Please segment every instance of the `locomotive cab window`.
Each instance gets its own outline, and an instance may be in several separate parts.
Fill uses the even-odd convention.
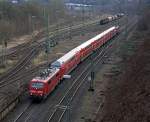
[[[51,80],[49,80],[48,83],[49,85],[51,82]]]
[[[89,45],[85,48],[87,49],[91,47],[91,45]]]
[[[56,76],[57,78],[59,75],[59,73],[57,73]]]
[[[36,83],[32,83],[31,86],[32,88],[36,88],[39,89],[44,87],[44,83],[34,82]]]
[[[57,61],[56,61],[52,63],[51,66],[53,68],[60,68],[61,66],[61,64]]]
[[[67,62],[69,62],[75,59],[75,56],[74,56]]]
[[[74,60],[75,56],[74,56],[70,59],[73,60]]]

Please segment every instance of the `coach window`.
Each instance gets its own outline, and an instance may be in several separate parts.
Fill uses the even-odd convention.
[[[59,73],[57,73],[56,76],[57,78],[59,75]]]
[[[70,60],[70,61],[74,60],[75,56],[73,56]]]
[[[85,48],[90,48],[91,45],[90,45]]]
[[[55,62],[51,64],[52,69],[53,67],[56,68],[60,68],[61,66],[61,64],[57,61],[55,61]]]
[[[49,80],[48,83],[49,85],[51,82],[51,80]]]
[[[32,88],[35,88],[40,89],[44,87],[44,83],[38,82],[34,82],[36,83],[32,83]]]

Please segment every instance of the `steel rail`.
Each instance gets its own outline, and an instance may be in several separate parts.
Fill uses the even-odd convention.
[[[31,105],[28,106],[23,110],[24,111],[19,114],[19,116],[12,122],[17,122],[21,117],[29,108]],[[76,79],[69,89],[65,95],[67,94],[77,81]],[[85,72],[86,71],[88,67],[86,67],[83,72]],[[63,97],[62,100],[64,97],[63,95]],[[82,72],[82,74],[83,74],[83,73]]]
[[[89,75],[90,71],[89,71],[83,79],[82,81],[77,88],[74,93],[72,97],[70,98],[69,103],[67,103],[67,105],[62,105],[60,104],[64,101],[62,100],[65,100],[65,96],[66,98],[68,94],[72,88],[68,90],[68,91],[65,95],[61,100],[57,106],[59,106],[57,107],[56,108],[51,115],[48,120],[48,122],[54,122],[52,120],[54,119],[52,118],[56,116],[54,115],[58,113],[56,113],[59,107],[60,106],[65,106],[63,109],[63,110],[57,122],[60,122],[62,119],[64,115],[68,108],[67,109],[68,104],[70,104],[70,101],[71,103],[73,99],[81,86],[84,82],[88,75]],[[111,47],[112,44],[116,42],[113,41],[111,44],[107,45],[107,48],[106,46],[104,50],[101,51],[105,51],[103,55],[98,60],[94,65],[97,65],[101,60],[102,62],[103,58],[105,58],[105,54],[111,50],[112,49],[108,47]],[[93,60],[97,60],[97,58],[104,52],[102,52]],[[81,77],[83,73],[82,74],[75,80],[79,80]],[[123,30],[124,30],[125,26],[120,29]],[[87,67],[87,70],[90,66],[90,63]],[[129,27],[131,28],[134,26],[130,27],[132,26]]]
[[[24,109],[17,117],[13,122],[17,122],[22,116],[32,105],[30,102]]]
[[[66,93],[65,94],[61,99],[59,103],[56,105],[59,107],[65,98],[69,93],[74,86],[74,84],[75,86],[77,82],[87,70],[90,66],[90,62],[87,66],[77,79],[75,79],[73,83]],[[79,89],[81,87],[84,82],[84,81],[90,72],[88,72],[82,81],[83,82],[80,82],[79,86],[77,88],[70,99],[70,103],[72,101]],[[59,108],[55,108],[55,109],[49,118],[48,121],[49,122],[53,119],[52,118],[57,110]],[[64,110],[60,117],[58,121],[59,122],[61,121],[67,109],[68,108],[64,108]],[[26,111],[28,109],[24,109],[26,110],[24,111],[20,114],[19,115],[15,121],[13,122],[17,122]],[[105,49],[105,50],[101,51],[99,54],[94,60],[97,60],[99,56],[110,46],[112,45],[109,44]],[[105,57],[105,55],[109,50],[102,55],[104,56],[101,56],[101,58],[97,61],[95,65],[99,63],[99,61],[101,61],[103,57]],[[28,121],[29,117],[28,115],[27,118],[26,117],[25,122]],[[125,28],[123,27],[121,30],[122,30]],[[69,104],[68,102],[67,105]]]
[[[0,82],[0,88],[4,86],[9,83],[12,83],[8,81],[13,78],[14,76],[15,78],[15,74],[19,72],[20,70],[24,68],[25,65],[29,62],[32,57],[33,55],[34,57],[34,49],[29,53],[30,54],[26,56],[19,64],[15,66],[13,70],[12,70],[10,75],[5,79]],[[8,83],[5,83],[6,82]]]
[[[13,69],[9,69],[11,70],[6,74],[3,75],[5,76],[0,77],[1,82],[0,83],[0,87],[3,86],[1,87],[6,86],[2,84],[5,83],[7,80],[8,82],[10,78],[11,80],[13,75],[14,77],[14,73],[15,75],[19,70],[20,72],[21,68],[24,68],[22,67],[26,65],[22,65],[19,69],[19,67],[26,59],[27,58],[30,56],[28,54],[24,59],[19,62]],[[32,49],[31,54],[34,49],[35,48],[37,48],[37,46],[40,46],[44,44],[43,41],[44,40],[46,39],[42,39],[41,38],[42,42],[37,44],[38,43],[33,44],[33,50]],[[65,33],[66,29],[68,32],[68,28],[70,31],[70,28],[69,27],[65,27],[67,28],[62,28],[64,29],[60,30],[60,32]],[[77,25],[73,26],[73,28],[78,28],[82,27],[82,24]],[[89,23],[92,23],[92,24],[98,21],[96,20],[96,21],[93,22],[93,21]],[[56,35],[52,34],[52,38],[53,37]],[[89,22],[86,23],[88,26]],[[5,79],[4,78],[7,76],[7,78]],[[3,78],[4,80],[2,80]]]
[[[71,101],[75,95],[80,87],[79,85],[78,87],[71,98]],[[75,81],[69,89],[66,93],[65,95],[67,95],[67,92],[70,92],[68,91],[72,89],[70,88],[73,87],[73,84],[75,84]],[[62,105],[61,104],[60,102],[62,101],[62,99],[66,99],[64,98],[66,96],[63,96],[63,98],[62,98],[58,105]],[[62,118],[65,113],[65,112],[64,112],[61,118]],[[29,118],[28,116],[27,119],[25,120],[26,122]],[[85,70],[89,69],[88,68],[87,66]],[[65,111],[67,110],[65,107]],[[82,76],[81,74],[80,78]],[[78,79],[74,80],[77,81],[77,80]],[[80,85],[82,85],[81,82]],[[60,119],[59,117],[60,121],[62,120]],[[98,57],[97,56],[97,58],[98,58]],[[84,72],[84,71],[83,70],[83,72]],[[55,110],[56,110],[56,109],[55,108]],[[49,117],[49,119],[50,119],[50,118]]]
[[[81,86],[84,82],[88,75],[89,75],[90,71],[87,73],[86,72],[89,67],[90,69],[91,64],[90,62],[78,78],[76,78],[76,81],[74,83],[66,93],[64,96],[57,105],[57,106],[61,106],[61,104],[65,99],[74,86],[84,73],[86,73],[86,75],[83,79],[82,82],[80,82],[79,86],[77,88],[73,94],[73,95],[70,100],[70,103],[72,101],[75,95]],[[97,60],[100,55],[102,57],[97,61],[96,65],[99,61],[103,60],[102,59],[105,55],[105,53],[108,53],[104,51],[111,45],[108,45],[105,49],[100,52],[101,53],[97,55],[99,56],[95,56],[97,57],[93,60]],[[56,107],[56,108],[51,115],[48,120],[48,122],[50,122],[53,118],[57,111],[59,107]],[[66,107],[64,110],[59,119],[58,122],[60,121],[64,114],[67,109]],[[101,54],[104,53],[103,55]],[[64,106],[63,104],[62,106]]]
[[[75,97],[75,94],[74,95]]]
[[[100,109],[101,109],[104,102],[104,98],[100,104],[99,104],[97,109],[95,113],[95,115],[97,115],[100,111]],[[130,26],[127,31],[132,31],[132,29],[135,29],[135,25],[137,22],[136,20],[135,24],[129,23]],[[96,121],[96,116],[93,118],[94,121]],[[130,25],[131,24],[133,25]]]

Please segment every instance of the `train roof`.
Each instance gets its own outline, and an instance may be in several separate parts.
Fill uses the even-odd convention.
[[[55,68],[51,68],[53,69],[45,69],[47,70],[43,71],[43,75],[36,77],[33,79],[32,78],[32,82],[38,82],[36,81],[40,82],[44,82],[44,83],[48,81],[50,79],[56,74],[58,73],[59,69]]]
[[[66,62],[75,56],[75,55],[78,50],[74,49],[70,51],[66,54],[53,63],[51,64],[53,68],[53,64],[55,66],[56,65],[60,65],[57,67],[59,67]]]
[[[59,62],[60,64],[61,65],[69,60],[75,56],[76,52],[78,52],[82,49],[86,48],[88,46],[93,42],[96,40],[100,39],[102,37],[109,32],[115,29],[115,26],[112,27],[98,35],[91,39],[83,43],[77,47],[73,49],[66,54],[60,58],[55,62],[54,63],[58,62],[57,63]],[[53,63],[52,64],[53,66]]]
[[[81,49],[85,48],[95,41],[101,38],[106,34],[111,31],[115,29],[115,25],[114,27],[112,27],[98,35],[89,40],[77,47],[78,48],[81,50]]]

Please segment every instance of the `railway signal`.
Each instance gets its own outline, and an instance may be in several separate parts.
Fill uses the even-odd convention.
[[[94,80],[95,76],[95,72],[92,71],[91,74],[91,79]]]
[[[48,38],[47,38],[45,42],[45,53],[48,53],[46,54],[50,53],[50,50],[51,48],[56,46],[57,44],[57,42],[52,40]]]
[[[5,57],[6,53],[7,45],[7,41],[9,38],[8,37],[8,33],[2,32],[0,34],[0,38],[2,41],[1,46],[2,46],[1,50],[2,48],[1,52],[2,58],[0,64],[1,66],[5,66],[7,62],[6,61],[6,55]]]
[[[7,45],[7,41],[3,41],[2,44],[2,53],[1,51],[2,57],[1,64],[0,65],[5,66],[7,62],[6,61],[6,55],[5,57],[6,53]]]
[[[50,53],[50,44],[48,40],[49,39],[46,39],[45,44],[45,52],[46,54]]]
[[[91,69],[91,72],[89,77],[88,78],[89,83],[90,81],[90,85],[88,91],[94,91],[94,84],[95,74],[94,70],[95,72],[95,65],[91,62],[94,62],[94,57],[96,56],[96,52],[94,50],[93,53],[90,57],[91,63],[91,67],[90,65]]]
[[[7,48],[7,41],[4,41],[5,48]]]
[[[89,91],[94,91],[94,81],[93,83],[95,76],[95,72],[91,71],[90,76],[88,78],[89,83],[90,81],[90,86],[88,90]]]

